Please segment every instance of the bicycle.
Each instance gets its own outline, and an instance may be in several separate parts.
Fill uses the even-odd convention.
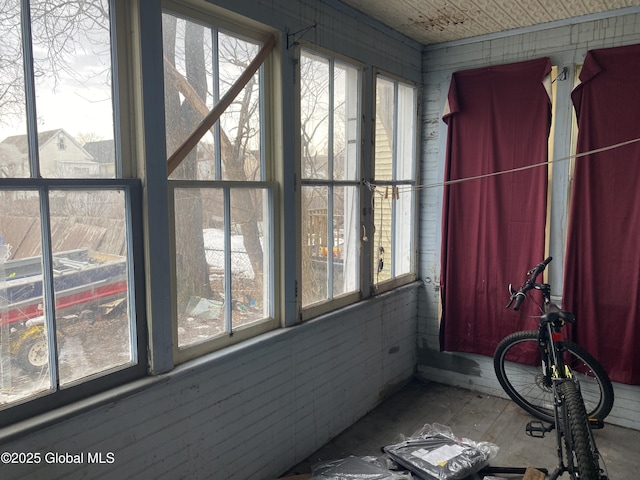
[[[537,278],[551,261],[551,256],[528,271],[523,284],[517,291],[509,284],[510,300],[507,308],[512,306],[517,312],[531,290],[541,291],[542,304],[537,304],[541,312],[537,330],[515,332],[502,340],[497,347],[494,356],[494,367],[498,380],[505,391],[521,408],[540,420],[529,422],[526,428],[527,434],[533,437],[541,437],[555,429],[557,439],[558,465],[549,479],[554,480],[564,473],[569,472],[572,479],[587,480],[603,480],[607,478],[600,466],[600,458],[592,432],[596,428],[602,428],[604,419],[611,411],[614,399],[613,386],[602,366],[585,350],[563,336],[562,329],[566,324],[575,322],[575,316],[551,302],[551,286],[546,283],[536,283]]]

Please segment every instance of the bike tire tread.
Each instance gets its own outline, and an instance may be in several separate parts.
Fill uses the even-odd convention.
[[[568,418],[568,428],[564,432],[566,448],[567,448],[568,462],[572,462],[578,473],[580,480],[600,480],[600,475],[597,457],[594,451],[591,447],[590,435],[586,412],[581,394],[572,380],[562,381],[558,386],[560,395],[562,399],[563,409],[566,413],[566,418]],[[575,457],[575,463],[571,456],[572,452]],[[570,439],[567,435],[571,435]]]

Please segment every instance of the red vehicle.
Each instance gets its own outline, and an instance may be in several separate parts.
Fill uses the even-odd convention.
[[[126,258],[118,256],[101,254],[82,249],[58,253],[53,256],[53,282],[54,286],[56,323],[59,335],[64,333],[65,323],[80,319],[99,320],[105,315],[113,314],[126,308],[127,290],[127,273]],[[28,371],[39,371],[48,361],[48,348],[45,333],[45,324],[43,295],[44,287],[42,272],[42,260],[39,256],[30,258],[11,260],[4,263],[4,281],[0,293],[0,335],[10,335],[10,353],[22,368]]]

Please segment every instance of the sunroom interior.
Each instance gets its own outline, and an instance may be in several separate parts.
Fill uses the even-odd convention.
[[[3,478],[181,478],[272,479],[282,475],[415,378],[507,398],[494,374],[492,352],[503,336],[536,325],[532,311],[509,312],[507,287],[544,258],[553,257],[545,275],[554,300],[585,318],[569,334],[599,359],[614,383],[616,400],[607,423],[640,430],[640,360],[634,342],[640,339],[636,298],[640,293],[636,171],[640,150],[640,3],[629,0],[600,2],[389,0],[134,0],[13,1],[0,16],[4,46],[0,47],[0,206],[0,450],[25,453],[2,467]],[[474,106],[483,115],[463,115]]]

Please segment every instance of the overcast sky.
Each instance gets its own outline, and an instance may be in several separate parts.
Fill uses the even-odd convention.
[[[66,51],[63,55],[68,67],[57,71],[57,83],[46,61],[39,63],[36,59],[48,59],[51,54],[49,45],[41,45],[35,36],[33,45],[34,57],[36,61],[35,73],[36,91],[36,107],[39,131],[53,130],[62,128],[74,136],[91,133],[106,139],[113,138],[113,117],[110,84],[110,53],[108,47],[108,31],[99,29],[89,33],[91,40],[81,32],[70,42],[65,45]],[[0,124],[0,141],[8,136],[26,134],[26,121],[24,117],[20,119],[11,119],[11,124]],[[8,123],[6,117],[3,123]],[[12,47],[19,48],[19,44]]]

